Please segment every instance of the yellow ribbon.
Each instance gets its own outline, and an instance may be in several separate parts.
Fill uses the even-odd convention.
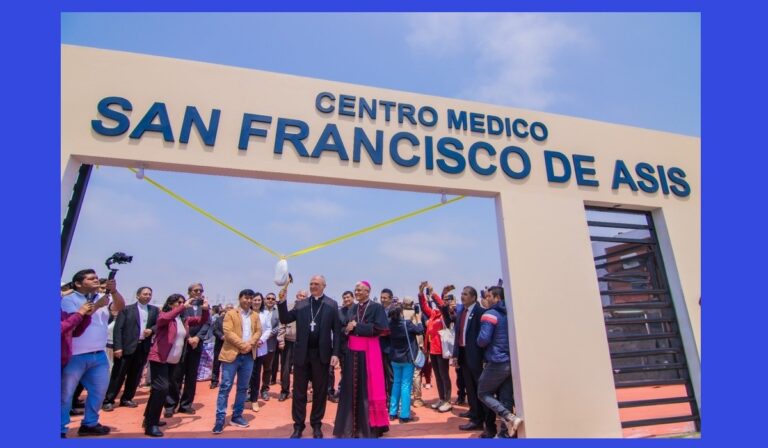
[[[464,196],[459,196],[445,202],[429,206],[388,220],[341,236],[318,244],[292,253],[286,256],[286,258],[292,258],[320,249],[350,238],[378,229],[395,223],[424,213],[463,199],[466,197]]]
[[[364,228],[312,246],[299,250],[287,255],[282,255],[257,241],[239,230],[229,225],[157,182],[145,175],[144,174],[143,179],[175,199],[209,219],[238,235],[275,257],[280,259],[294,258],[329,246],[348,239],[404,220],[430,211],[458,201],[464,199],[466,196],[458,196],[445,202],[438,203]],[[136,174],[137,169],[127,168]]]
[[[143,179],[162,191],[196,211],[211,220],[221,225],[236,234],[242,237],[268,253],[278,258],[282,257],[280,254],[250,237],[239,230],[225,223],[219,219],[182,197],[145,175]],[[132,172],[136,173],[137,169],[129,168]]]

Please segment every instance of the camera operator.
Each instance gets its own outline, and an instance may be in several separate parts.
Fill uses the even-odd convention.
[[[69,413],[72,403],[72,399],[76,386],[80,381],[88,392],[84,418],[78,432],[79,436],[106,435],[111,429],[99,423],[99,412],[106,393],[109,381],[109,363],[106,356],[107,330],[110,314],[110,308],[116,311],[123,310],[125,303],[123,297],[117,290],[115,279],[107,281],[106,286],[107,295],[99,295],[99,277],[93,269],[85,269],[77,272],[73,277],[74,292],[61,299],[61,310],[67,313],[76,313],[87,302],[95,302],[95,310],[91,317],[91,323],[81,335],[72,339],[72,356],[62,371],[61,404],[61,437],[65,439],[70,417]]]

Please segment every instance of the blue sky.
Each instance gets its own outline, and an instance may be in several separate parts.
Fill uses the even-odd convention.
[[[62,14],[62,43],[66,43],[196,60],[551,112],[695,136],[700,136],[700,18],[698,14],[584,14],[261,14],[66,14]],[[133,264],[122,267],[118,277],[120,288],[132,302],[134,289],[145,284],[155,288],[155,304],[174,292],[185,292],[188,283],[201,280],[212,303],[234,301],[237,290],[248,287],[265,292],[276,290],[271,280],[276,259],[176,202],[124,169],[101,167],[93,173],[63,278],[86,266],[106,271],[102,262],[117,249],[135,256]],[[361,278],[371,281],[376,296],[382,287],[391,287],[397,296],[414,295],[420,280],[431,280],[437,288],[446,283],[479,286],[494,283],[501,273],[494,203],[491,199],[469,198],[430,213],[292,260],[289,266],[300,286],[306,287],[310,274],[323,273],[328,279],[328,295],[337,297]],[[287,253],[440,201],[438,195],[148,171],[147,175],[268,246]],[[103,210],[117,204],[122,212],[105,224]]]

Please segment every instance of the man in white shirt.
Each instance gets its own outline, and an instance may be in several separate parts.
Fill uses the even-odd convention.
[[[62,370],[61,399],[61,437],[65,439],[70,418],[69,414],[73,395],[78,383],[82,383],[88,393],[85,405],[85,415],[78,432],[79,436],[95,436],[108,434],[111,429],[99,423],[99,412],[109,384],[109,363],[105,354],[110,310],[121,311],[125,305],[123,297],[117,290],[115,279],[107,280],[107,297],[111,297],[110,305],[98,309],[92,315],[91,323],[82,335],[72,339],[72,358]],[[93,269],[86,269],[76,273],[73,277],[74,292],[61,299],[61,310],[68,313],[76,312],[85,303],[99,301],[99,277]]]

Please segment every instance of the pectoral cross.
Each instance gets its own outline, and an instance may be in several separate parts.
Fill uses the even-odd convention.
[[[316,324],[315,321],[311,321],[311,322],[310,326],[311,332],[314,332]]]

